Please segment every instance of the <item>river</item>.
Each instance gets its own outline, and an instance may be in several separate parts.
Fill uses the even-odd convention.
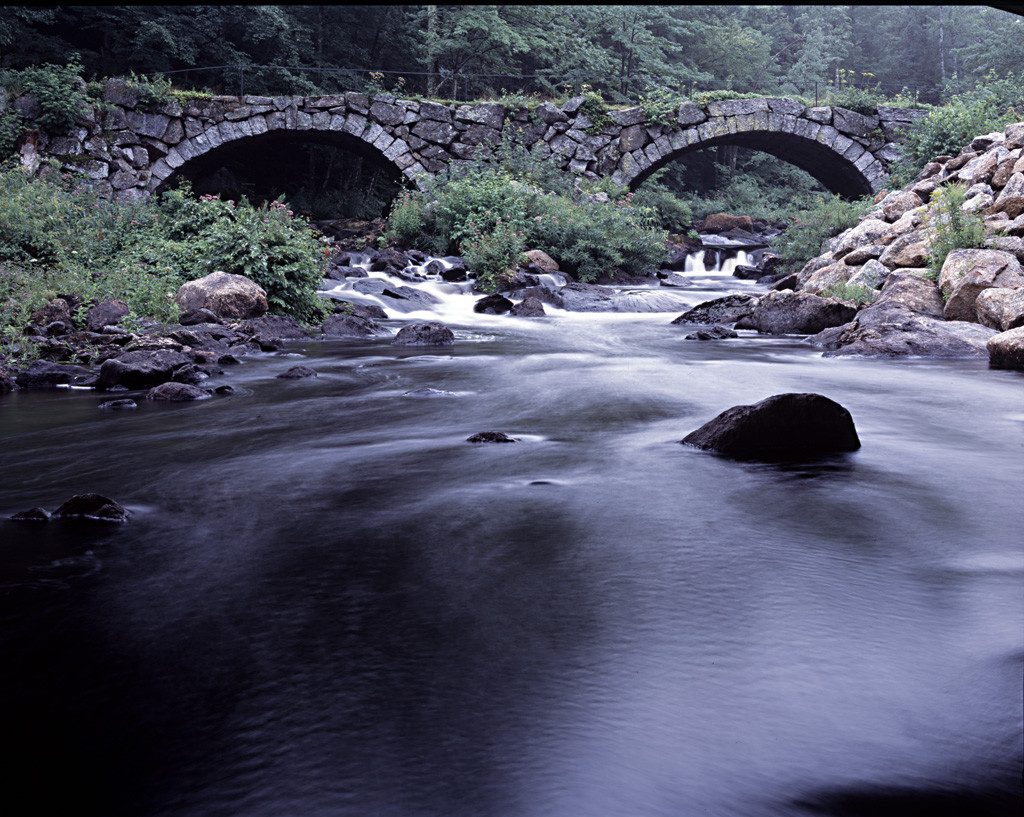
[[[141,404],[133,413],[98,410],[109,396],[90,391],[16,393],[0,397],[0,514],[57,505],[75,493],[103,492],[133,512],[125,525],[0,522],[0,687],[7,814],[123,817],[576,817],[778,817],[782,815],[1017,815],[1021,807],[1024,628],[1024,378],[973,360],[827,359],[801,339],[743,333],[731,341],[688,341],[671,320],[687,306],[751,284],[712,274],[696,276],[664,313],[561,313],[535,319],[473,314],[469,295],[441,312],[457,339],[450,349],[395,347],[389,341],[301,340],[277,352],[252,355],[206,386],[230,383],[236,392],[191,405]],[[804,463],[747,464],[682,446],[678,440],[720,412],[776,393],[821,392],[850,410],[863,446],[858,452]],[[275,376],[298,362],[316,369],[319,377],[296,381]],[[505,431],[515,444],[470,444],[469,434]]]

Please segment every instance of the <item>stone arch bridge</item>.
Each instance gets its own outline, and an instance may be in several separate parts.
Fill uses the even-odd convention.
[[[831,191],[849,198],[876,192],[886,186],[890,164],[899,159],[899,134],[923,111],[881,106],[874,115],[864,115],[838,107],[810,107],[786,98],[739,99],[711,102],[704,106],[684,101],[668,118],[653,122],[641,107],[609,111],[606,119],[596,124],[584,111],[581,96],[558,107],[548,101],[531,110],[512,110],[497,102],[449,104],[352,93],[315,97],[219,97],[140,108],[137,92],[121,79],[107,81],[103,105],[93,108],[68,135],[54,136],[38,133],[21,147],[22,162],[31,168],[47,157],[56,158],[66,169],[84,173],[95,186],[117,195],[146,195],[172,184],[192,163],[212,159],[253,140],[284,137],[333,143],[394,166],[397,172],[416,183],[482,151],[488,153],[504,138],[516,140],[568,172],[591,179],[608,178],[633,188],[658,169],[688,151],[719,145],[736,145],[768,152],[809,172]]]

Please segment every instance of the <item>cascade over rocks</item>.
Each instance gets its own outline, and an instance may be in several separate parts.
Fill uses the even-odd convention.
[[[772,396],[752,405],[734,406],[682,439],[683,444],[717,452],[739,459],[782,461],[857,450],[861,446],[850,412],[829,398],[813,393],[786,393]]]

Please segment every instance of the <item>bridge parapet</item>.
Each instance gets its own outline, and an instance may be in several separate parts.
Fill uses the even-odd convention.
[[[904,108],[879,108],[875,114],[865,115],[838,107],[809,107],[785,97],[712,101],[705,106],[683,101],[671,117],[652,121],[642,107],[613,110],[597,124],[584,111],[582,98],[574,98],[559,107],[547,102],[531,110],[511,110],[496,102],[452,104],[352,93],[315,97],[223,97],[165,104],[141,111],[126,84],[113,80],[107,84],[104,106],[92,109],[71,133],[52,137],[38,132],[22,146],[22,162],[32,168],[48,157],[55,157],[66,169],[83,173],[102,190],[121,195],[146,195],[163,187],[190,161],[240,142],[280,132],[336,139],[340,143],[372,153],[414,182],[478,155],[489,155],[503,138],[519,142],[536,155],[554,162],[562,170],[592,179],[607,178],[633,187],[671,160],[690,150],[724,144],[735,144],[772,153],[810,172],[832,191],[851,196],[875,192],[887,184],[889,166],[899,159],[899,134],[923,111]]]

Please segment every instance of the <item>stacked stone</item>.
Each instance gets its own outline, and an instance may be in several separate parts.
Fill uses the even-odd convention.
[[[898,282],[905,288],[908,275],[915,279],[914,288],[934,286],[942,320],[980,324],[1002,334],[987,340],[986,346],[992,363],[1024,368],[1024,208],[1024,123],[1015,123],[1000,132],[978,136],[956,156],[939,156],[926,165],[914,184],[879,197],[874,208],[862,218],[859,224],[831,240],[826,251],[806,264],[799,274],[799,289],[817,294],[840,282],[880,289],[882,295]],[[928,281],[928,251],[934,236],[928,219],[933,195],[942,185],[959,184],[967,186],[963,209],[983,215],[987,235],[986,249],[956,250],[949,254],[935,283]]]
[[[224,144],[274,131],[305,131],[345,133],[376,149],[410,179],[442,172],[453,163],[488,152],[504,138],[516,141],[570,173],[591,178],[610,177],[620,184],[631,184],[654,164],[682,150],[748,131],[761,132],[793,147],[793,139],[813,140],[821,146],[814,158],[817,169],[827,173],[838,155],[850,165],[843,172],[859,172],[874,191],[885,186],[887,165],[899,157],[898,135],[921,111],[880,107],[876,115],[866,116],[840,108],[805,106],[792,100],[764,98],[713,102],[702,108],[691,102],[682,103],[669,123],[650,122],[642,107],[610,111],[606,123],[595,123],[585,111],[583,97],[572,98],[559,107],[547,101],[532,110],[510,110],[500,103],[446,104],[402,99],[386,94],[347,93],[318,97],[286,96],[227,96],[141,106],[139,90],[123,79],[114,78],[105,84],[103,105],[92,108],[70,133],[58,136],[38,133],[22,147],[22,162],[33,169],[47,156],[58,158],[66,169],[82,173],[105,193],[145,195],[157,189],[187,162]],[[793,158],[807,154],[804,140]]]

